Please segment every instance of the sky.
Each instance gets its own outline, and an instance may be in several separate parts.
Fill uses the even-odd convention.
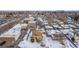
[[[79,1],[77,0],[0,0],[0,10],[79,10]]]

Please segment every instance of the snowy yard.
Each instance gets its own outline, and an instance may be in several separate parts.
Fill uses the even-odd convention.
[[[60,48],[64,47],[64,46],[60,44],[60,42],[53,40],[49,37],[46,37],[46,35],[43,35],[43,39],[42,42],[39,43],[35,42],[33,43],[30,41],[32,33],[31,32],[27,41],[26,39],[27,35],[25,36],[23,42],[22,40],[18,46],[22,48]],[[43,45],[45,46],[40,46]]]

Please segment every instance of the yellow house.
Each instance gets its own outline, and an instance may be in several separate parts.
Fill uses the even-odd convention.
[[[42,37],[42,33],[36,30],[33,30],[32,33],[32,39],[30,39],[34,42],[38,42],[42,41],[43,35]]]

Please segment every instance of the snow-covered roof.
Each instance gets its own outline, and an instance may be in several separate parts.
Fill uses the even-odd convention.
[[[22,26],[26,26],[27,28],[27,24],[21,24],[21,28]]]
[[[48,35],[57,34],[55,33],[60,33],[60,31],[56,30],[46,30],[48,34]]]
[[[51,26],[45,26],[45,28],[54,28]]]
[[[39,19],[42,23],[43,22],[42,18],[38,17],[38,21]]]
[[[36,23],[36,21],[30,21],[27,23]]]

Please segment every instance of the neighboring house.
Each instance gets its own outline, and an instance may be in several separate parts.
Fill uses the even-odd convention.
[[[31,29],[36,29],[37,28],[36,21],[29,21],[28,23],[28,27]]]
[[[15,37],[13,36],[0,36],[0,46],[11,46],[15,41]]]

